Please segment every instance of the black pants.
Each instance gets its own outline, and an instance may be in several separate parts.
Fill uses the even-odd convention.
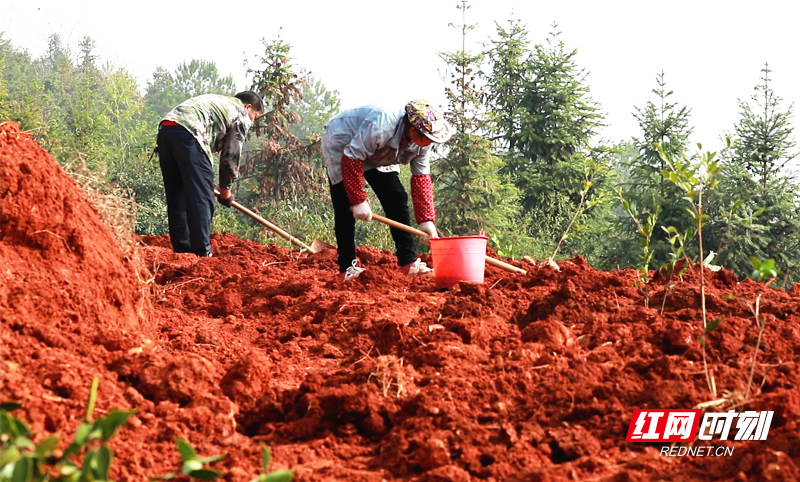
[[[335,232],[338,248],[338,263],[340,272],[344,272],[356,258],[355,247],[355,220],[350,209],[351,205],[346,193],[343,182],[330,186],[332,201],[334,210]],[[377,196],[388,218],[406,225],[410,224],[410,216],[408,204],[408,196],[401,182],[397,173],[385,173],[372,168],[364,173],[365,178]],[[416,254],[413,248],[413,235],[404,231],[394,228],[389,228],[396,247],[396,254],[399,267],[414,262],[416,258]]]
[[[208,256],[211,252],[210,238],[211,224],[215,206],[214,183],[214,174],[211,163],[198,142],[189,131],[180,126],[160,126],[157,138],[157,146],[166,195],[169,231],[173,248],[176,253],[194,253],[200,256]]]

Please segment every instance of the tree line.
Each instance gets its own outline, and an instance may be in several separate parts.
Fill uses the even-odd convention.
[[[587,73],[579,64],[578,49],[566,47],[555,24],[540,43],[534,43],[521,20],[513,18],[497,27],[482,49],[439,53],[447,67],[446,114],[456,130],[452,140],[435,150],[432,163],[439,229],[445,236],[488,232],[494,249],[503,257],[566,258],[581,256],[598,269],[665,269],[684,255],[699,261],[698,226],[709,262],[731,269],[741,277],[750,276],[756,260],[774,259],[784,285],[798,280],[800,221],[797,214],[800,189],[788,166],[798,153],[792,127],[793,109],[773,91],[767,63],[751,97],[738,100],[739,115],[721,135],[726,146],[714,154],[687,142],[692,131],[691,108],[673,102],[664,72],[656,72],[651,100],[631,112],[640,127],[636,138],[612,142],[598,139],[605,120],[601,106],[592,97]],[[96,59],[93,40],[84,37],[74,53],[53,34],[44,55],[36,59],[0,36],[0,118],[14,120],[37,137],[62,165],[90,170],[112,185],[127,190],[139,206],[136,233],[166,233],[165,205],[158,163],[150,159],[158,120],[181,100],[204,93],[234,94],[237,89],[231,77],[221,75],[213,62],[198,59],[182,63],[171,71],[159,66],[142,90],[128,71]],[[264,42],[257,66],[248,67],[249,88],[263,95],[267,113],[256,121],[248,140],[240,177],[233,189],[237,199],[301,238],[332,241],[332,213],[319,141],[325,122],[341,109],[338,94],[294,64],[290,45],[280,38]],[[233,210],[218,209],[213,228],[263,243],[282,241]],[[357,242],[380,248],[393,246],[387,230],[374,223],[357,223]],[[704,177],[713,157],[714,181],[694,191],[677,182],[691,165],[693,175]],[[469,6],[463,0],[454,34],[466,42],[474,26],[467,23]],[[699,193],[702,217],[696,218],[686,200]]]

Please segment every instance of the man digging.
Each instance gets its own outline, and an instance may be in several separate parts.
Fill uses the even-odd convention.
[[[253,122],[264,111],[261,97],[253,91],[243,91],[233,97],[214,94],[201,95],[187,100],[170,111],[160,123],[157,139],[157,149],[165,188],[170,239],[175,253],[193,253],[201,257],[212,257],[210,241],[211,222],[214,212],[214,179],[212,151],[219,154],[219,202],[229,208],[233,200],[229,187],[237,176],[239,159],[246,134]]]

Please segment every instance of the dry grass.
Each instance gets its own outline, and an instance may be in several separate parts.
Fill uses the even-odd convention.
[[[144,318],[144,311],[149,305],[150,295],[154,295],[153,290],[156,270],[150,270],[145,263],[136,237],[134,233],[139,207],[134,198],[133,193],[105,181],[105,172],[96,172],[89,170],[84,161],[83,156],[76,156],[76,160],[62,167],[86,194],[86,198],[103,223],[107,226],[118,245],[122,251],[124,260],[130,264],[141,285],[141,294],[137,309],[140,318]]]
[[[136,241],[134,231],[139,208],[135,201],[132,193],[106,182],[103,173],[92,172],[86,166],[82,159],[81,159],[63,167],[64,169],[87,195],[86,197],[102,221],[107,225],[126,257],[135,252]]]
[[[407,396],[412,396],[419,392],[414,381],[415,379],[415,372],[413,367],[405,366],[402,358],[399,358],[393,355],[382,355],[374,359],[375,366],[373,370],[370,374],[370,379],[375,379],[384,397],[388,397],[403,398]]]

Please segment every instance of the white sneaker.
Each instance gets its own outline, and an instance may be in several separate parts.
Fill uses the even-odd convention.
[[[414,262],[403,266],[399,268],[402,273],[411,276],[431,276],[434,274],[434,270],[428,267],[424,261],[423,263],[419,257]]]
[[[342,275],[343,280],[346,281],[358,277],[361,273],[365,271],[365,268],[359,267],[357,266],[358,260],[353,259],[351,266],[347,268],[347,269]]]

